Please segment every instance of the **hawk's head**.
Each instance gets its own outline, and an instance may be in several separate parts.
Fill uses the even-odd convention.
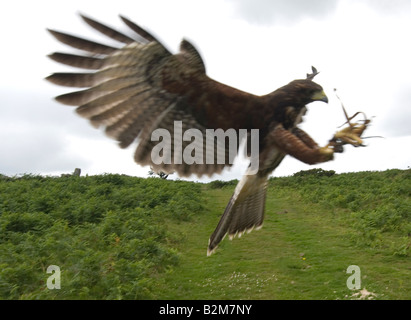
[[[305,105],[312,102],[317,101],[322,101],[328,103],[328,99],[322,87],[318,84],[314,82],[310,79],[305,79],[301,80],[295,80],[291,82],[287,85],[282,88],[290,95],[297,104]]]
[[[292,107],[297,110],[304,108],[308,104],[315,101],[322,101],[328,103],[328,99],[324,92],[323,88],[318,84],[314,82],[310,79],[301,79],[299,80],[295,80],[284,86],[267,95],[270,100],[270,105],[275,108],[277,112],[285,108]]]
[[[277,122],[282,124],[285,129],[291,128],[302,121],[302,117],[306,111],[306,105],[315,101],[322,101],[328,103],[328,99],[324,92],[323,88],[317,83],[313,82],[311,78],[295,80],[280,88],[268,95],[273,112],[273,117]]]
[[[287,85],[273,92],[274,93],[279,92],[283,99],[284,99],[294,107],[298,108],[297,109],[305,107],[306,104],[316,101],[322,101],[328,103],[328,99],[324,92],[322,87],[316,83],[312,81],[315,76],[319,73],[316,68],[312,66],[312,73],[307,74],[306,79],[299,80],[295,80],[291,82]]]

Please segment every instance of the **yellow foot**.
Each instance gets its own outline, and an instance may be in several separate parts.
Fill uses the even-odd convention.
[[[321,147],[319,150],[320,154],[321,154],[325,157],[326,161],[333,159],[334,151],[334,150],[328,147],[328,146],[326,147]]]

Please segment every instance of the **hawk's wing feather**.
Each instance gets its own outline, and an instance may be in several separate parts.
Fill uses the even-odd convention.
[[[137,139],[139,143],[135,155],[135,160],[142,165],[149,165],[156,169],[164,171],[174,171],[184,176],[194,173],[198,175],[220,173],[224,168],[232,164],[227,161],[223,164],[206,165],[206,145],[203,145],[203,162],[186,165],[184,161],[175,163],[174,150],[171,155],[172,163],[160,165],[153,162],[151,151],[158,142],[151,141],[152,132],[159,128],[167,129],[173,137],[174,131],[174,121],[183,121],[183,132],[188,129],[195,128],[204,136],[206,128],[219,128],[221,123],[227,123],[226,127],[232,127],[234,113],[225,105],[237,100],[237,107],[242,108],[250,98],[255,100],[255,96],[218,83],[206,76],[204,63],[198,51],[187,40],[183,40],[180,46],[180,53],[173,55],[148,32],[126,18],[120,17],[139,36],[134,39],[86,16],[82,16],[86,23],[103,34],[126,45],[121,48],[109,46],[53,30],[49,30],[58,40],[70,46],[92,54],[83,56],[63,53],[55,53],[49,56],[54,60],[68,65],[94,71],[71,73],[54,73],[46,79],[59,85],[84,89],[55,97],[60,103],[77,106],[76,113],[90,120],[94,127],[104,126],[107,134],[118,141],[120,146],[125,148]],[[224,153],[228,155],[228,147],[216,144],[214,150],[215,158],[222,147]],[[219,113],[224,115],[214,119],[209,115]],[[183,141],[183,149],[189,145],[192,141]]]
[[[134,42],[135,40],[122,33],[119,32],[95,20],[88,17],[83,14],[79,14],[85,22],[93,28],[105,35],[113,39],[114,40],[127,44]]]
[[[47,56],[57,62],[70,66],[84,69],[95,70],[99,69],[103,66],[104,60],[100,58],[89,56],[84,56],[59,52],[55,52]]]
[[[135,152],[135,159],[137,163],[152,166],[154,170],[162,171],[167,173],[175,171],[182,176],[189,176],[195,173],[199,178],[203,175],[211,175],[214,173],[220,173],[226,167],[231,165],[228,160],[229,156],[229,150],[217,142],[215,145],[211,155],[207,153],[211,150],[207,150],[203,144],[203,137],[206,137],[206,127],[199,123],[192,114],[186,111],[187,104],[182,97],[167,107],[163,114],[159,114],[153,121],[148,121],[152,127],[144,130],[140,138],[141,140]],[[169,154],[172,163],[166,164],[157,164],[152,161],[156,161],[155,156],[151,154],[153,148],[157,145],[158,141],[153,141],[147,136],[154,128],[167,128],[170,133],[171,139],[170,143],[171,147],[166,150]],[[213,165],[207,165],[205,161],[202,163],[194,163],[189,165],[181,158],[184,154],[188,145],[190,145],[197,150],[202,150],[203,154],[203,159],[207,159],[207,156],[212,157],[213,161]],[[174,137],[178,137],[181,134],[193,129],[195,127],[194,139],[186,140],[184,139],[180,141],[181,145],[181,150],[176,149]],[[181,122],[181,132],[175,132],[174,123],[174,119],[179,119]],[[223,164],[218,164],[217,154],[221,152],[225,156]]]
[[[116,51],[117,48],[110,46],[105,45],[89,40],[65,33],[54,30],[48,29],[48,30],[57,40],[74,48],[91,53],[96,54],[110,54]]]
[[[217,246],[224,238],[228,234],[231,239],[237,236],[241,237],[242,234],[246,232],[250,232],[254,229],[258,229],[262,227],[264,218],[264,213],[267,184],[267,176],[253,175],[244,175],[238,184],[215,230],[209,240],[207,255],[211,255],[217,247]]]
[[[154,36],[147,31],[142,28],[135,23],[128,19],[123,16],[120,15],[120,17],[124,23],[138,35],[147,41],[152,42],[156,42],[160,43]]]
[[[230,240],[237,235],[240,236],[245,232],[250,232],[254,229],[259,230],[262,226],[264,218],[265,202],[267,187],[267,179],[269,175],[281,162],[285,156],[284,152],[276,146],[275,141],[272,136],[273,130],[264,138],[266,147],[260,150],[259,159],[259,170],[257,174],[251,175],[245,174],[237,185],[233,194],[215,230],[209,240],[207,255],[211,255],[216,249],[218,245],[228,233]],[[283,135],[285,131],[278,131],[277,135]]]

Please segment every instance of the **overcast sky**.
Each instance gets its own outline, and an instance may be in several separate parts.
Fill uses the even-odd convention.
[[[321,72],[314,80],[323,86],[330,101],[329,105],[319,102],[310,104],[302,126],[320,145],[325,145],[344,120],[340,104],[333,91],[335,87],[350,115],[362,110],[373,122],[365,135],[385,137],[365,140],[367,148],[356,148],[346,145],[344,154],[337,154],[334,161],[314,166],[339,172],[347,172],[368,170],[405,169],[411,165],[411,102],[411,45],[410,41],[411,21],[411,1],[407,0],[298,0],[140,1],[132,0],[100,1],[78,0],[64,1],[16,1],[4,2],[0,14],[0,29],[2,45],[0,64],[0,173],[10,175],[27,173],[53,175],[72,172],[76,167],[82,168],[82,174],[121,173],[129,175],[147,177],[148,168],[137,165],[133,160],[133,148],[122,150],[100,130],[93,129],[85,120],[76,115],[73,108],[58,104],[52,97],[68,91],[43,80],[52,72],[71,70],[48,59],[46,55],[55,51],[71,52],[69,48],[59,43],[46,32],[47,27],[99,40],[103,38],[87,26],[78,16],[79,11],[122,30],[126,30],[117,14],[122,14],[144,27],[157,36],[171,51],[176,52],[182,37],[190,40],[199,50],[205,62],[208,75],[218,81],[254,94],[266,94],[297,78],[303,78],[313,65]],[[282,176],[313,168],[287,156],[273,176]],[[229,180],[240,177],[247,166],[242,160],[224,175],[214,175],[213,179]]]

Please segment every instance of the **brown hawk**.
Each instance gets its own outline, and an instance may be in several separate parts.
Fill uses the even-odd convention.
[[[258,173],[245,174],[236,187],[219,223],[209,241],[208,254],[212,253],[227,233],[231,237],[262,227],[263,223],[267,182],[267,178],[288,154],[305,163],[314,164],[332,160],[334,151],[332,147],[320,148],[309,135],[297,127],[306,111],[306,105],[314,101],[328,102],[322,87],[311,80],[317,73],[315,69],[306,79],[296,80],[266,95],[259,96],[244,92],[213,80],[206,75],[204,63],[197,50],[186,39],[181,42],[179,53],[173,55],[152,35],[128,19],[121,17],[122,21],[135,33],[132,37],[119,32],[88,17],[81,15],[85,22],[98,31],[123,45],[117,47],[105,45],[54,30],[49,30],[53,36],[63,43],[85,52],[81,55],[56,52],[48,56],[59,63],[86,70],[86,72],[64,73],[55,73],[46,78],[51,82],[63,86],[84,88],[81,90],[58,96],[57,101],[67,105],[75,106],[78,114],[90,120],[91,124],[96,127],[104,126],[107,135],[117,140],[121,148],[125,148],[137,140],[138,144],[135,153],[135,161],[141,165],[148,165],[163,172],[176,172],[183,177],[195,174],[199,176],[217,174],[233,163],[215,161],[209,165],[205,160],[189,164],[182,162],[171,147],[171,163],[159,163],[151,154],[158,141],[152,141],[152,133],[158,128],[164,128],[174,135],[174,121],[181,121],[183,132],[192,127],[204,135],[207,129],[242,130],[259,129]],[[222,144],[215,146],[214,158]],[[183,141],[183,148],[189,145],[192,141]],[[210,151],[203,149],[204,160]]]

